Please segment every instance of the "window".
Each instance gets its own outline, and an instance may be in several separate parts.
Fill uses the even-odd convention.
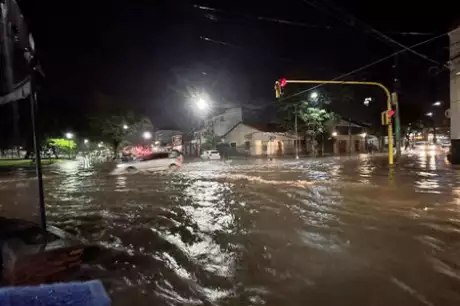
[[[236,148],[236,144],[237,143],[233,142],[231,144],[230,142],[230,146],[233,148]]]
[[[246,141],[245,144],[245,148],[246,150],[250,150],[250,141]]]
[[[169,154],[168,152],[162,152],[160,153],[155,153],[144,156],[139,160],[144,161],[154,160],[157,159],[168,158]]]

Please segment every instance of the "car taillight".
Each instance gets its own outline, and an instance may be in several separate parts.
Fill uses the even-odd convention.
[[[182,155],[181,157],[180,155],[177,159],[178,162],[181,163],[182,163],[183,159]]]

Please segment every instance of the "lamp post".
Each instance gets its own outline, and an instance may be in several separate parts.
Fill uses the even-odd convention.
[[[68,145],[69,147],[69,159],[71,159],[71,154],[72,146],[70,140],[74,138],[74,134],[71,132],[66,132],[65,136],[69,141]]]
[[[298,135],[297,118],[297,104],[295,104],[295,152],[297,161],[299,159],[298,150]]]
[[[210,104],[208,100],[204,97],[197,97],[195,100],[195,105],[196,107],[201,113],[206,112],[209,110],[210,106]],[[201,127],[198,132],[198,139],[199,137],[198,144],[199,142],[198,155],[202,154],[201,153],[202,142],[201,140],[202,136],[201,131]]]

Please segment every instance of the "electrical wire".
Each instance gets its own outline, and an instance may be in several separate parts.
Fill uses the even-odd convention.
[[[244,14],[226,11],[221,9],[204,6],[198,5],[193,5],[193,9],[194,8],[204,11],[219,13],[227,15],[231,15],[238,16],[243,18],[280,24],[280,25],[284,25],[316,29],[341,31],[344,29],[333,27],[329,25],[322,26],[322,25],[309,24],[297,21],[276,18],[272,17],[260,16],[255,16]],[[413,32],[388,32],[389,35],[415,36],[434,36],[438,34],[434,33]]]
[[[407,46],[395,40],[381,32],[364,22],[358,19],[349,13],[342,9],[332,4],[328,1],[322,1],[331,8],[339,12],[340,14],[345,15],[348,20],[344,20],[329,12],[325,8],[320,6],[316,3],[314,3],[309,0],[301,0],[309,5],[314,7],[319,10],[333,16],[349,25],[349,26],[354,27],[357,25],[361,26],[364,32],[374,34],[380,40],[387,44],[393,46],[391,47],[397,46],[403,49],[412,53],[417,56],[437,65],[439,65],[445,68],[449,68],[446,65],[434,60],[423,54],[418,52]]]
[[[363,66],[347,73],[341,75],[331,80],[332,81],[336,81],[361,71],[377,64],[393,57],[401,53],[408,51],[407,49],[402,49],[382,58],[379,59],[369,64]],[[300,95],[316,89],[325,85],[327,85],[323,83],[307,89],[296,93],[286,97],[284,97],[280,100],[282,101],[292,97]],[[446,35],[448,35],[448,33],[444,33],[428,39],[424,41],[418,43],[409,47],[411,49],[415,48],[428,43],[442,37]]]

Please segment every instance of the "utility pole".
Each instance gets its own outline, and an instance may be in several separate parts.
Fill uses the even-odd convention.
[[[298,148],[298,135],[297,118],[297,104],[295,104],[295,149],[296,159],[299,159]]]
[[[394,75],[393,84],[392,103],[394,105],[395,109],[395,130],[396,152],[396,158],[398,161],[401,155],[401,145],[400,124],[399,103],[398,99],[398,95],[400,88],[400,82],[398,76],[398,55],[395,55],[394,59],[393,70]]]

